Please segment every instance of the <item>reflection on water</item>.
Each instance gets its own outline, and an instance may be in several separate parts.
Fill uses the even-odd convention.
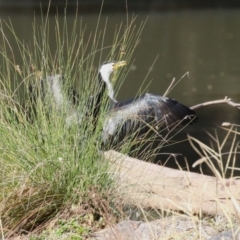
[[[147,79],[142,86],[147,86],[150,80],[152,81],[148,88],[148,92],[156,94],[163,94],[173,78],[179,79],[187,72],[189,72],[189,79],[186,75],[180,82],[168,95],[169,96],[178,100],[185,105],[192,106],[198,103],[217,99],[221,99],[226,96],[230,97],[236,102],[240,102],[240,32],[239,28],[240,22],[240,10],[222,10],[183,11],[171,12],[156,12],[148,14],[142,13],[138,14],[138,21],[146,20],[147,15],[149,15],[147,23],[141,38],[141,42],[134,55],[134,66],[128,75],[128,79],[123,85],[118,95],[118,100],[124,100],[135,96],[147,75]],[[240,124],[240,111],[225,105],[218,105],[195,110],[199,117],[199,121],[181,132],[174,140],[179,140],[186,139],[187,133],[195,137],[208,144],[211,141],[205,131],[215,134],[217,127],[224,121],[236,123]],[[10,17],[13,25],[19,38],[27,40],[31,34],[32,26],[33,14],[29,12],[29,15],[13,14],[9,16],[2,14],[0,19],[4,20]],[[105,46],[111,45],[114,31],[117,25],[126,20],[126,14],[103,15],[100,27],[104,28],[106,16],[108,20],[107,33],[105,39]],[[181,153],[186,156],[190,165],[199,157],[186,141],[183,143],[174,145],[163,149],[163,151],[170,152]],[[82,15],[83,22],[87,25],[86,35],[95,30],[97,22],[98,14]],[[223,140],[225,132],[222,130],[217,130],[219,139]],[[176,165],[174,159],[169,159],[167,166]],[[179,163],[185,166],[184,157],[179,157]],[[75,16],[68,16],[68,22],[73,22]],[[226,151],[230,149],[231,140],[227,145]],[[164,158],[161,154],[157,160]],[[40,17],[36,17],[36,21],[40,21]],[[152,65],[157,56],[156,64]],[[52,22],[55,16],[50,16]],[[19,56],[16,56],[19,62],[21,62]],[[205,173],[211,173],[206,168]],[[53,29],[53,39],[55,33]]]

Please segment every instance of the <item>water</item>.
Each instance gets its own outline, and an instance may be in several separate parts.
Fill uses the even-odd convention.
[[[187,72],[189,72],[189,79],[186,75],[180,82],[168,95],[173,98],[188,106],[192,106],[199,103],[218,99],[222,99],[226,96],[230,97],[236,102],[240,102],[240,32],[239,28],[240,22],[240,10],[228,9],[214,9],[210,10],[198,10],[158,12],[148,13],[142,12],[138,14],[137,24],[146,19],[148,14],[148,20],[141,37],[141,41],[134,55],[133,67],[117,96],[118,100],[125,100],[135,96],[147,75],[147,79],[142,86],[147,86],[151,80],[151,83],[148,88],[148,92],[156,94],[163,94],[169,85],[173,78],[179,79]],[[240,110],[238,110],[226,105],[216,105],[195,110],[199,118],[197,123],[184,129],[174,140],[179,141],[186,139],[188,133],[209,145],[210,139],[206,131],[214,135],[216,130],[221,141],[227,132],[218,128],[223,121],[240,124]],[[27,40],[32,34],[32,30],[33,12],[27,14],[15,13],[7,14],[1,13],[1,19],[4,20],[10,17],[19,39]],[[193,150],[187,141],[185,142],[164,148],[162,152],[180,153],[184,156],[178,158],[178,162],[184,168],[186,168],[184,157],[186,157],[190,166],[199,158],[198,154]],[[103,15],[100,22],[100,28],[104,28],[106,16],[108,20],[107,33],[105,39],[105,45],[107,46],[112,43],[113,35],[116,28],[122,21],[126,22],[126,13],[113,14]],[[82,20],[87,26],[86,35],[88,36],[90,32],[94,32],[97,24],[98,14],[86,14],[82,16]],[[166,166],[176,166],[175,160],[171,157]],[[163,164],[166,157],[160,154],[156,160]],[[226,144],[224,151],[229,151],[232,140],[230,139]],[[211,174],[211,171],[203,164],[204,173]],[[71,24],[75,17],[72,15],[68,15],[68,20]],[[20,56],[16,56],[17,61],[21,62]],[[50,47],[54,47],[55,40],[53,40]],[[36,15],[36,20],[40,22],[40,17]],[[54,21],[54,16],[50,16],[50,21]],[[52,29],[53,39],[55,35],[54,29]],[[200,171],[196,168],[190,170]],[[156,58],[158,59],[153,66],[153,64]],[[237,157],[237,165],[240,165]],[[62,18],[60,14],[60,22]]]

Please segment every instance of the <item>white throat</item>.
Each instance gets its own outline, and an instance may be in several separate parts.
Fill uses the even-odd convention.
[[[114,90],[112,85],[110,81],[110,79],[111,73],[109,71],[105,71],[107,70],[103,68],[100,70],[101,76],[102,78],[105,83],[106,83],[107,87],[108,95],[112,101],[117,102],[114,97]]]
[[[109,81],[106,81],[107,87],[108,95],[113,101],[117,101],[114,99],[114,91],[112,85]]]

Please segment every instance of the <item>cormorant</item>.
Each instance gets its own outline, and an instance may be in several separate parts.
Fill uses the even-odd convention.
[[[108,95],[111,101],[110,108],[103,125],[102,140],[104,145],[111,143],[118,143],[127,136],[134,134],[140,135],[148,133],[151,128],[153,128],[158,131],[161,129],[165,129],[169,131],[180,125],[183,126],[193,121],[196,117],[196,113],[192,110],[173,99],[167,97],[155,95],[147,93],[130,100],[121,102],[117,102],[114,97],[114,91],[110,81],[111,76],[114,71],[115,62],[103,64],[100,70],[100,80],[102,79],[107,87],[108,91]],[[122,61],[120,66],[124,66],[127,62]]]
[[[123,139],[128,136],[136,133],[138,136],[147,133],[152,128],[159,132],[162,129],[169,131],[181,125],[183,126],[192,122],[196,117],[196,113],[187,107],[173,99],[163,96],[155,95],[147,93],[143,95],[127,101],[119,102],[115,99],[113,87],[111,81],[111,77],[114,71],[118,68],[127,64],[123,61],[118,62],[109,62],[105,63],[100,67],[98,77],[99,85],[97,94],[89,99],[88,104],[83,111],[79,112],[76,107],[75,110],[70,112],[66,118],[66,124],[70,125],[77,121],[80,125],[83,117],[88,115],[88,111],[92,111],[94,119],[98,119],[100,112],[101,103],[105,93],[107,90],[109,105],[109,110],[106,115],[106,119],[104,120],[102,134],[102,141],[104,146],[113,143],[117,144]],[[66,99],[63,95],[60,82],[63,78],[59,75],[47,77],[47,79],[50,84],[50,91],[52,91],[53,98],[57,107],[62,105],[69,106],[69,102],[65,103]]]

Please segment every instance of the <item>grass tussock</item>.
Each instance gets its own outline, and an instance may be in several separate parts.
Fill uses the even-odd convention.
[[[233,125],[228,128],[224,128],[222,127],[221,131],[224,131],[225,135],[222,140],[220,139],[216,130],[214,134],[208,132],[207,134],[209,137],[210,143],[209,145],[205,144],[197,139],[193,137],[189,136],[189,141],[194,150],[198,153],[200,159],[196,161],[193,165],[193,167],[200,166],[200,171],[203,172],[202,165],[205,164],[211,173],[210,174],[220,179],[231,178],[238,175],[239,168],[236,165],[239,154],[240,154],[239,147],[238,135],[240,135],[238,128]]]
[[[59,24],[58,16],[50,23],[48,15],[42,19],[40,25],[34,20],[32,34],[32,39],[27,42],[22,42],[15,33],[13,25],[9,22],[0,22],[1,37],[3,44],[0,50],[2,65],[0,75],[1,90],[0,95],[0,134],[2,140],[0,150],[0,190],[0,215],[2,239],[40,229],[51,220],[69,210],[76,208],[81,212],[81,216],[92,216],[90,225],[102,218],[112,220],[114,211],[111,206],[111,190],[115,184],[108,174],[108,166],[99,151],[98,141],[101,133],[102,120],[95,127],[92,113],[81,117],[81,124],[74,124],[70,127],[66,125],[66,118],[72,110],[81,111],[90,97],[97,89],[96,82],[98,67],[94,67],[97,58],[99,64],[106,60],[103,56],[103,52],[108,55],[107,59],[129,61],[138,42],[144,23],[136,28],[134,17],[124,27],[123,23],[116,29],[111,46],[105,47],[104,40],[107,29],[107,23],[104,29],[99,29],[98,22],[94,34],[88,37],[84,36],[85,28],[76,15],[73,25],[69,26],[65,13],[63,25]],[[42,79],[55,74],[63,74],[66,103],[60,106],[56,106],[52,97],[42,96],[41,87]],[[80,92],[78,99],[79,106],[74,106],[68,90],[74,85]],[[54,24],[55,34],[55,49],[50,48],[50,26]],[[102,106],[100,119],[104,117],[106,106]],[[20,61],[15,58],[16,51],[21,57]],[[121,75],[122,81],[125,76],[126,72]],[[30,94],[29,87],[35,89]]]

